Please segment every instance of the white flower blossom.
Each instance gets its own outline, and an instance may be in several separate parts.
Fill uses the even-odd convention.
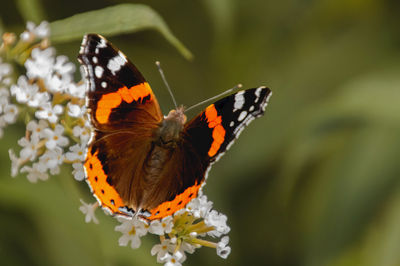
[[[13,71],[12,72],[12,68],[11,65],[7,63],[3,63],[1,57],[0,59],[0,81],[3,81],[3,79],[11,75]]]
[[[151,255],[153,256],[157,254],[157,262],[159,263],[163,263],[162,258],[164,258],[167,253],[171,253],[174,251],[175,247],[175,245],[171,243],[169,239],[165,239],[159,244],[154,245],[152,249],[151,250]]]
[[[159,220],[155,220],[150,223],[149,232],[153,234],[159,235],[163,235],[167,233],[170,233],[173,227],[173,220],[172,216],[166,216],[168,217],[164,217],[161,221]]]
[[[211,210],[212,206],[212,202],[207,200],[207,197],[204,195],[200,196],[198,196],[198,197],[192,200],[187,204],[186,208],[189,212],[193,213],[194,216],[198,218],[203,217],[205,217],[207,213]]]
[[[75,104],[68,103],[67,106],[68,110],[68,114],[69,116],[78,118],[79,117],[83,117],[86,112],[86,106],[82,106]]]
[[[69,85],[66,89],[66,93],[67,93],[73,96],[81,99],[85,98],[86,94],[86,83],[84,82],[78,84],[74,83],[69,84]],[[83,76],[84,78],[84,75]]]
[[[33,137],[33,136],[29,139],[25,137],[24,137],[19,140],[18,143],[23,148],[20,152],[20,158],[23,160],[28,160],[32,161],[36,158],[37,152],[37,150],[39,146],[39,138],[37,137]]]
[[[66,154],[66,158],[70,161],[84,161],[85,159],[86,154],[85,153],[86,145],[82,144],[76,144],[74,145],[69,147],[69,148],[71,152],[67,152]]]
[[[35,116],[39,119],[46,119],[51,123],[56,123],[58,120],[58,115],[59,115],[63,112],[63,108],[62,106],[57,104],[58,105],[53,106],[49,103],[48,103],[43,106],[41,106],[41,110],[35,112]]]
[[[85,127],[75,126],[73,129],[73,136],[78,137],[79,137],[82,144],[87,144],[90,138],[89,128]]]
[[[49,128],[45,128],[44,131],[44,136],[45,136],[47,140],[46,143],[46,147],[49,149],[53,149],[57,147],[57,146],[62,147],[66,146],[69,142],[67,138],[64,135],[63,137],[64,128],[62,125],[58,124],[57,123],[54,130],[52,130]]]
[[[21,40],[28,42],[36,37],[42,39],[46,38],[50,36],[50,30],[49,23],[46,21],[41,22],[37,27],[33,22],[28,21],[30,22],[27,22],[27,30],[23,32],[20,36]]]
[[[3,118],[6,123],[11,124],[15,122],[18,114],[18,109],[16,105],[12,104],[8,104],[4,109],[4,113]]]
[[[74,177],[77,181],[81,181],[85,179],[85,171],[82,163],[81,162],[77,162],[72,164],[73,169],[72,173]]]
[[[208,213],[204,220],[206,224],[215,228],[215,230],[208,233],[210,235],[215,237],[219,237],[222,235],[229,233],[230,229],[230,227],[226,225],[227,220],[227,216],[223,214],[221,214],[214,210],[212,210],[212,211]]]
[[[37,48],[33,49],[31,54],[31,58],[27,59],[25,63],[25,67],[27,71],[26,75],[30,79],[39,78],[44,80],[49,77],[52,72],[53,67],[55,59],[54,60],[55,49],[51,47],[50,48],[44,49]]]
[[[39,163],[34,163],[32,166],[32,167],[26,165],[21,168],[20,172],[23,173],[25,172],[29,174],[27,174],[27,178],[30,182],[35,183],[39,180],[45,181],[46,180],[50,177],[48,175],[45,170],[44,172],[42,166],[41,168]]]
[[[11,176],[14,177],[18,174],[19,168],[21,165],[21,161],[15,154],[12,149],[9,149],[9,155],[11,162]]]
[[[165,254],[163,258],[161,258],[161,260],[164,264],[164,266],[179,266],[183,265],[181,264],[186,258],[186,256],[182,253],[178,251],[172,254],[172,255],[168,253]]]
[[[228,246],[227,246],[229,242],[229,238],[228,236],[224,236],[218,244],[216,250],[217,251],[217,255],[224,259],[226,259],[229,255],[231,251],[231,248]]]
[[[38,138],[40,139],[45,138],[45,136],[44,129],[48,127],[48,123],[44,120],[39,120],[38,124],[35,120],[30,120],[32,121],[29,121],[26,127],[27,130],[31,132],[32,136],[30,137],[34,138]]]
[[[123,223],[115,227],[115,231],[118,231],[124,234],[119,238],[119,245],[122,246],[127,246],[131,241],[131,248],[134,249],[140,247],[141,243],[140,237],[141,237],[147,234],[147,230],[144,223],[136,218],[130,219],[119,218],[118,220]]]
[[[48,150],[39,158],[39,162],[43,168],[44,166],[46,170],[49,169],[51,174],[54,175],[59,173],[60,169],[59,170],[59,165],[63,164],[64,156],[62,150],[60,147],[55,147],[53,148]],[[42,167],[41,170],[43,170]]]
[[[95,210],[97,209],[98,205],[98,203],[90,204],[85,203],[81,198],[80,200],[81,204],[82,204],[79,208],[80,211],[85,214],[85,222],[88,223],[92,221],[96,224],[100,223],[99,222],[95,215]]]

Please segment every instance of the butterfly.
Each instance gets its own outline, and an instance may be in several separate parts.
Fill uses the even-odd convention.
[[[87,102],[93,133],[89,143],[84,164],[86,179],[93,194],[101,206],[112,214],[131,217],[137,216],[146,220],[160,219],[173,214],[186,206],[188,202],[197,197],[200,189],[206,178],[211,167],[229,148],[245,127],[254,119],[262,116],[272,91],[268,88],[261,87],[240,91],[217,101],[189,121],[187,120],[184,107],[179,107],[163,116],[158,101],[148,83],[137,69],[124,54],[103,37],[97,34],[89,34],[84,36],[78,58],[84,69],[88,83]]]

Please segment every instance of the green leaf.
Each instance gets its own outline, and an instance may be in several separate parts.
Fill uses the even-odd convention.
[[[193,55],[173,34],[159,14],[149,7],[141,4],[123,4],[78,14],[68,18],[52,22],[50,25],[51,31],[51,40],[54,42],[64,42],[79,39],[86,33],[97,33],[112,36],[124,33],[130,33],[150,29],[159,31],[186,59],[192,59]]]

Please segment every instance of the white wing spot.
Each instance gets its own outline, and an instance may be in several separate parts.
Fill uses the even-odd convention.
[[[251,112],[256,108],[252,105],[250,108],[249,108],[250,113]]]
[[[98,59],[95,55],[92,59],[93,63],[96,63],[94,64],[98,63]]]
[[[104,81],[102,81],[101,84],[102,87],[105,88],[107,87],[107,83]]]
[[[264,87],[260,87],[258,88],[257,88],[255,92],[256,98],[255,102],[258,102],[261,92],[263,88]]]
[[[98,43],[97,48],[106,48],[107,47],[106,42],[103,38],[100,38],[100,42]]]
[[[108,65],[107,63],[107,68],[115,75],[117,71],[119,71],[124,64],[125,64],[126,60],[125,58],[120,56],[121,55],[118,55],[109,60]]]
[[[234,125],[234,121],[231,121],[230,123],[230,127],[233,127]]]
[[[100,53],[99,52],[99,48],[96,48],[95,51],[96,54]]]
[[[234,108],[233,112],[237,112],[235,111],[242,109],[243,106],[245,102],[245,99],[243,93],[244,95],[244,91],[242,91],[238,92],[235,96]]]
[[[95,74],[97,78],[101,78],[104,70],[101,66],[96,66],[95,69]]]
[[[247,111],[242,111],[239,116],[238,119],[239,122],[243,120],[247,115]]]

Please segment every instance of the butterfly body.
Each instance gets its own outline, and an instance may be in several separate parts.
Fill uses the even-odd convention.
[[[209,106],[202,112],[187,122],[183,106],[171,111],[167,116],[163,116],[156,98],[147,82],[133,64],[117,49],[100,35],[90,34],[84,37],[78,58],[85,68],[88,85],[88,106],[90,110],[90,120],[95,132],[89,144],[85,164],[86,180],[95,196],[103,208],[115,215],[130,216],[138,215],[147,220],[159,219],[172,214],[181,209],[191,200],[196,197],[213,163],[217,161],[232,144],[247,124],[263,114],[271,92],[266,86],[238,92],[222,99]]]

